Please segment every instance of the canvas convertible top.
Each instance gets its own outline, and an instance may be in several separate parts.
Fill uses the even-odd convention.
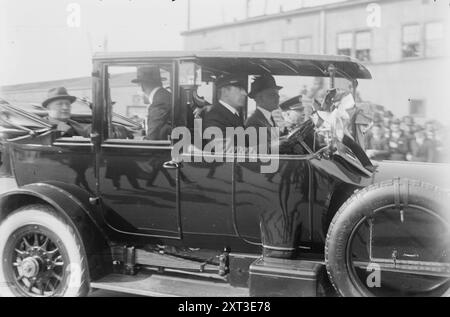
[[[143,52],[121,53],[98,53],[94,55],[94,60],[105,61],[141,62],[150,59],[191,59],[196,60],[205,68],[215,73],[246,73],[254,75],[268,72],[274,75],[289,76],[302,76],[325,77],[329,77],[328,68],[331,64],[335,66],[337,70],[336,77],[340,77],[356,79],[371,79],[372,77],[368,69],[357,60],[347,56],[339,55],[310,55],[275,53],[243,52],[238,52],[198,51],[194,52],[186,51],[163,51],[161,52]]]

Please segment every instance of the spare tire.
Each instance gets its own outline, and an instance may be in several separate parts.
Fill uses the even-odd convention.
[[[343,296],[450,296],[450,211],[446,210],[450,196],[436,187],[419,181],[403,179],[395,179],[369,186],[357,192],[342,205],[331,222],[325,243],[325,261],[330,280],[338,293]]]

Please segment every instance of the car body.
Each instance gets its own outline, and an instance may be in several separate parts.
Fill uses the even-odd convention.
[[[110,274],[112,263],[123,265],[128,273],[134,273],[136,267],[143,266],[173,269],[189,272],[202,263],[219,268],[220,276],[230,276],[231,285],[249,288],[252,295],[288,295],[289,290],[275,283],[273,277],[279,274],[295,285],[296,277],[290,270],[299,263],[302,272],[313,272],[316,279],[324,262],[324,249],[330,224],[338,210],[355,192],[386,180],[412,178],[436,185],[444,191],[449,189],[448,177],[443,177],[444,164],[428,164],[397,162],[378,162],[375,171],[367,170],[359,160],[345,155],[326,156],[285,154],[276,156],[279,166],[275,173],[260,173],[261,162],[240,162],[235,154],[225,163],[206,163],[203,155],[190,154],[192,161],[173,164],[172,150],[176,139],[154,141],[110,139],[110,104],[113,97],[109,91],[108,70],[113,67],[163,63],[170,75],[170,89],[172,93],[172,123],[174,128],[188,125],[186,96],[196,84],[197,79],[185,75],[186,68],[193,67],[192,77],[200,72],[210,83],[216,75],[237,72],[255,76],[266,72],[280,76],[300,76],[331,77],[332,85],[337,78],[348,78],[352,81],[372,78],[368,69],[357,61],[345,56],[328,56],[258,53],[208,52],[152,52],[148,53],[104,53],[95,55],[93,61],[93,105],[91,138],[47,138],[45,142],[31,142],[27,139],[8,143],[13,173],[20,188],[3,195],[0,200],[4,216],[23,203],[41,201],[52,206],[72,221],[85,245],[96,258],[89,266],[94,287],[104,287],[101,277]],[[265,274],[273,276],[268,285],[256,278]],[[94,246],[87,246],[93,238],[104,243]],[[270,260],[279,261],[271,267]],[[294,262],[306,259],[311,262]]]

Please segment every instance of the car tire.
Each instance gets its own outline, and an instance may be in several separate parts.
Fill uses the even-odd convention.
[[[82,244],[75,227],[48,205],[35,204],[22,207],[9,214],[0,225],[0,296],[7,297],[48,296],[81,297],[87,295],[89,288],[88,265]]]
[[[398,197],[394,193],[402,186],[407,189],[408,201],[410,205],[414,204],[431,211],[444,222],[444,226],[450,228],[450,213],[446,209],[449,199],[449,195],[443,192],[436,187],[419,181],[394,179],[369,186],[353,194],[340,208],[334,217],[329,227],[325,245],[325,260],[327,272],[330,280],[339,295],[347,297],[364,297],[374,296],[369,290],[356,285],[350,274],[350,266],[347,254],[347,250],[351,234],[358,224],[366,217],[374,215],[374,211],[387,205],[396,204]],[[450,296],[450,289],[447,289],[441,296]]]

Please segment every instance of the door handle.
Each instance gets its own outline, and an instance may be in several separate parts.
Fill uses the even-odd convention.
[[[166,169],[177,169],[181,167],[181,163],[180,163],[173,161],[168,161],[163,164],[163,167]]]

